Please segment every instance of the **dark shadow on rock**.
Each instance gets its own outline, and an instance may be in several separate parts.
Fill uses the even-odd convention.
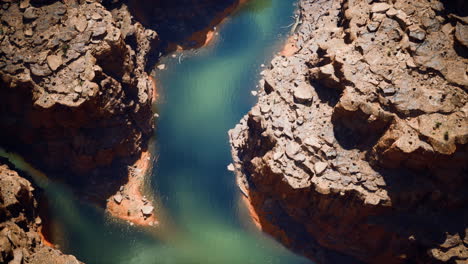
[[[356,111],[347,111],[340,107],[335,107],[332,116],[332,120],[334,135],[338,143],[345,149],[356,149],[365,150],[370,148],[375,145],[388,128],[390,124],[390,120],[386,120],[383,118],[376,118],[375,120],[371,120],[370,116],[359,109]]]
[[[213,26],[217,24],[224,18],[227,10],[237,6],[239,0],[162,0],[158,1],[148,0],[127,0],[114,3],[110,0],[102,2],[108,7],[112,9],[124,3],[128,5],[131,12],[137,21],[141,22],[145,27],[155,30],[166,45],[172,43],[188,47],[197,45],[197,43],[185,43],[194,33],[207,29],[211,30]]]
[[[396,234],[401,240],[401,245],[408,249],[408,259],[416,259],[420,260],[421,256],[427,256],[427,260],[417,263],[435,263],[433,258],[429,258],[427,250],[433,248],[440,248],[445,252],[458,245],[454,240],[454,245],[448,245],[444,248],[439,247],[446,241],[448,235],[453,236],[458,234],[461,239],[458,243],[462,246],[468,221],[468,194],[462,190],[468,190],[468,179],[463,176],[463,172],[459,174],[461,182],[455,185],[445,182],[436,179],[430,170],[412,170],[403,168],[393,169],[375,168],[382,176],[386,184],[383,188],[387,191],[391,201],[391,207],[384,207],[385,210],[378,214],[369,216],[369,224],[381,226],[388,232]],[[460,188],[461,184],[466,188]],[[455,258],[451,258],[453,262]],[[455,263],[450,261],[447,263]]]
[[[447,13],[452,13],[463,17],[464,16],[468,16],[468,6],[466,2],[466,0],[441,0]]]
[[[326,103],[330,106],[333,107],[337,104],[341,96],[341,91],[337,89],[326,87],[324,85],[317,81],[311,81],[310,83],[314,88],[321,102]]]
[[[0,106],[0,145],[7,150],[18,154],[53,180],[69,185],[72,190],[105,208],[107,198],[116,193],[119,189],[128,179],[128,167],[138,160],[142,152],[147,151],[149,139],[152,134],[151,130],[146,131],[135,123],[135,119],[131,111],[111,116],[101,115],[98,105],[104,104],[94,101],[89,101],[78,107],[69,107],[58,105],[45,109],[35,106],[31,86],[27,83],[18,83],[13,92],[4,81],[0,79],[0,97],[3,102]],[[141,111],[143,118],[148,113]]]

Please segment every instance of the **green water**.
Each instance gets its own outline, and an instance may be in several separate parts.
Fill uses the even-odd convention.
[[[255,230],[243,211],[239,201],[240,194],[235,184],[234,175],[225,169],[231,160],[227,131],[234,126],[257,100],[250,93],[259,81],[260,64],[267,64],[287,36],[292,19],[295,0],[252,0],[217,28],[219,35],[211,46],[192,52],[185,52],[163,58],[161,62],[166,64],[166,70],[157,72],[158,88],[161,96],[157,107],[160,117],[157,121],[156,139],[158,159],[151,180],[152,189],[160,201],[158,207],[163,208],[164,216],[161,220],[161,230],[135,227],[108,218],[102,210],[75,197],[65,187],[45,180],[39,172],[27,167],[19,157],[8,156],[13,162],[29,172],[45,191],[50,203],[51,220],[59,231],[55,237],[62,250],[89,264],[108,263],[183,263],[309,263],[308,261],[291,253],[266,235]]]

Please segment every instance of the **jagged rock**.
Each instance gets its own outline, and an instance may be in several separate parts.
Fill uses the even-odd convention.
[[[76,258],[63,254],[59,251],[44,245],[40,237],[39,231],[42,223],[38,215],[37,203],[32,192],[34,189],[29,181],[19,176],[18,173],[12,170],[0,162],[0,214],[2,217],[0,220],[0,263],[30,264],[49,263],[74,263],[79,264]],[[33,261],[40,255],[44,255],[43,262]]]
[[[113,198],[116,203],[119,204],[122,202],[123,198],[123,196],[119,193],[115,195],[114,194]]]
[[[464,46],[468,48],[468,25],[463,24],[459,22],[458,22],[456,26],[455,35],[456,39]]]
[[[463,263],[467,261],[467,244],[460,239],[466,235],[468,214],[466,190],[468,186],[466,145],[468,136],[466,111],[468,79],[466,72],[468,62],[464,56],[463,32],[466,18],[447,13],[439,0],[356,1],[320,0],[316,1],[300,1],[302,25],[293,37],[297,52],[287,57],[276,57],[262,75],[273,88],[259,94],[259,105],[271,105],[271,112],[259,111],[253,122],[247,115],[230,133],[234,165],[240,168],[238,177],[246,182],[245,186],[255,186],[248,190],[253,208],[261,218],[262,229],[290,247],[319,263]],[[277,204],[274,212],[269,210],[263,214],[265,202]],[[304,89],[306,96],[297,96],[300,84]],[[291,63],[298,59],[303,62]]]
[[[47,57],[47,62],[51,70],[54,71],[58,69],[62,64],[62,57],[60,56],[55,55],[51,55]]]
[[[374,3],[376,4],[372,5],[371,11],[374,13],[384,13],[392,7],[389,4],[385,3]]]
[[[294,90],[294,98],[300,103],[308,103],[312,101],[313,97],[313,89],[311,86],[304,83],[300,83]]]
[[[24,11],[24,15],[23,15],[25,19],[32,20],[37,18],[38,16],[37,11],[34,7],[30,7],[28,8]]]
[[[420,42],[424,40],[426,36],[426,34],[424,30],[417,26],[413,26],[409,28],[409,35],[410,39],[416,41]]]
[[[321,148],[321,146],[320,142],[318,138],[314,136],[308,136],[304,141],[305,144],[309,146],[313,147],[313,149],[317,150]]]
[[[132,33],[123,36],[120,20],[132,17],[124,5],[112,13],[101,4],[94,1],[72,5],[56,1],[48,1],[41,5],[32,5],[21,12],[18,2],[12,2],[8,10],[0,10],[1,17],[7,17],[10,22],[16,25],[18,32],[34,29],[34,33],[26,39],[23,35],[8,31],[6,37],[11,40],[13,35],[21,45],[14,45],[9,42],[2,42],[0,60],[6,59],[8,63],[0,72],[0,102],[4,107],[0,113],[1,120],[12,119],[16,122],[0,122],[0,144],[7,146],[23,155],[37,166],[45,170],[66,170],[73,174],[79,175],[86,174],[97,167],[107,167],[115,160],[124,159],[138,153],[152,133],[153,117],[151,106],[153,88],[146,72],[146,57],[157,36],[153,31],[144,29],[138,22],[131,22],[130,26],[135,27]],[[31,18],[38,15],[34,22],[22,24],[23,16]],[[127,39],[135,39],[135,46],[127,45]],[[113,137],[97,137],[95,131]],[[17,111],[17,105],[23,105],[23,111]],[[25,144],[29,146],[28,150],[19,147]],[[22,58],[12,59],[16,54],[20,54]],[[31,129],[37,132],[31,134]],[[63,131],[57,133],[51,131]]]
[[[314,170],[317,175],[321,175],[325,170],[327,168],[328,164],[324,162],[318,162],[314,164]]]
[[[30,67],[31,73],[36,76],[43,77],[49,76],[49,75],[53,73],[51,71],[47,65],[33,64]]]
[[[291,142],[286,145],[285,152],[288,157],[293,158],[299,153],[300,149],[300,145],[295,142]]]
[[[81,15],[74,21],[75,23],[74,25],[76,30],[80,32],[84,32],[86,29],[88,25],[88,22],[85,17]]]
[[[149,205],[145,205],[147,206],[143,206],[141,209],[141,210],[143,214],[144,215],[146,216],[151,215],[154,209],[154,207]]]

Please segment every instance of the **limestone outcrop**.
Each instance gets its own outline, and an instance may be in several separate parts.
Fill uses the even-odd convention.
[[[457,1],[428,1],[302,0],[300,6],[301,24],[287,44],[295,48],[287,56],[275,56],[268,69],[262,72],[258,103],[229,134],[238,183],[259,215],[263,229],[294,250],[320,263],[440,263],[468,263],[468,178],[467,174],[468,110],[468,56],[465,29],[467,25],[466,9],[455,8]]]

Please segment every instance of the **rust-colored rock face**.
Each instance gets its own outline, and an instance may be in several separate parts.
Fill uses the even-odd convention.
[[[468,178],[467,174],[468,108],[467,46],[464,32],[468,22],[461,9],[453,9],[456,3],[420,0],[414,1],[347,1],[303,0],[300,6],[302,25],[288,43],[296,48],[290,52],[274,58],[269,69],[264,71],[258,103],[230,134],[233,156],[238,180],[259,216],[263,230],[273,235],[289,247],[321,263],[352,263],[362,261],[368,263],[468,263]]]
[[[33,196],[33,188],[29,182],[0,162],[0,263],[17,263],[32,264],[55,263],[60,263],[79,264],[75,257],[63,254],[59,251],[51,248],[43,244],[39,231],[41,227],[41,220],[38,215],[37,204]]]
[[[35,1],[14,2],[4,4],[0,14],[2,22],[0,38],[1,45],[0,70],[0,144],[22,154],[45,171],[64,171],[83,174],[97,167],[109,166],[114,160],[130,157],[140,152],[144,141],[151,135],[153,124],[151,108],[152,86],[145,69],[146,57],[152,42],[157,38],[156,33],[145,29],[138,23],[133,22],[125,6],[110,12],[100,4],[90,1],[80,4],[74,1],[48,1],[45,5]]]

